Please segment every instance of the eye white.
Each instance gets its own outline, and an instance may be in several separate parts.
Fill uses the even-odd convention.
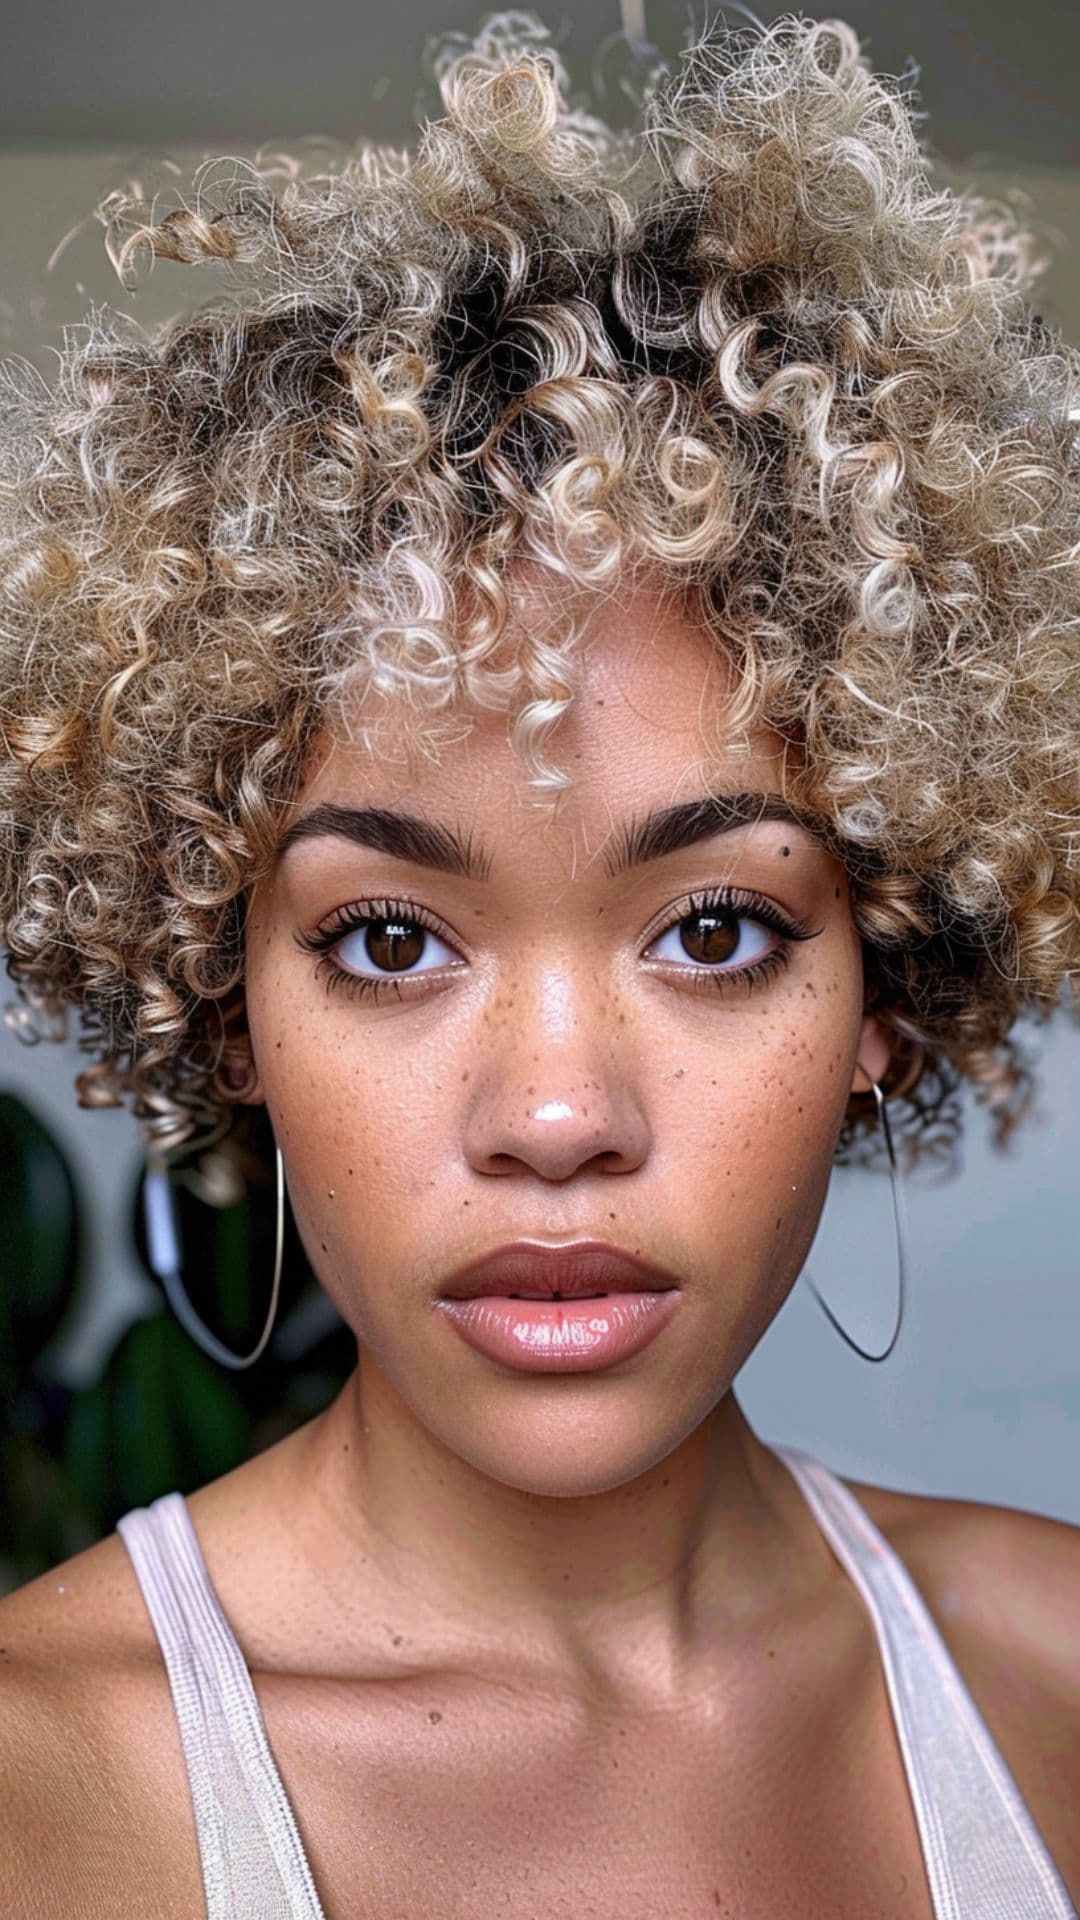
[[[343,938],[333,950],[333,957],[344,970],[354,974],[388,980],[407,977],[442,966],[456,958],[452,950],[429,929],[406,919],[373,916],[368,924],[354,929]],[[424,943],[420,959],[411,965],[386,968],[374,961],[367,948],[368,935],[386,940],[385,928],[408,927],[411,938],[418,934]],[[432,944],[443,951],[441,956],[431,959],[428,952]]]
[[[682,944],[681,929],[685,922],[695,920],[698,916],[695,912],[683,916],[664,932],[650,950],[651,957],[680,963],[687,968],[721,973],[761,961],[772,949],[770,930],[745,913],[736,915],[740,931],[736,947],[723,963],[694,960]],[[753,934],[747,943],[746,928],[751,928],[758,934],[762,943],[759,951],[753,951]],[[667,954],[658,950],[666,940],[673,942],[673,950]],[[702,912],[701,919],[707,918],[707,914]]]

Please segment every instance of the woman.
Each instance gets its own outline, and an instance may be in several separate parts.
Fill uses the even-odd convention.
[[[801,1272],[837,1154],[936,1150],[963,1081],[989,1105],[999,1145],[1023,1119],[1030,1087],[1010,1030],[1022,1008],[1044,1017],[1080,975],[1075,352],[1028,311],[1029,239],[1004,211],[931,189],[903,99],[864,63],[851,27],[797,18],[705,37],[646,99],[636,141],[565,105],[563,71],[538,21],[499,15],[441,66],[445,110],[410,155],[365,148],[336,176],[226,181],[151,224],[131,202],[108,207],[113,259],[229,260],[248,291],[144,340],[104,328],[66,345],[53,391],[9,368],[2,880],[5,939],[28,1019],[77,1006],[95,1059],[80,1083],[87,1104],[130,1102],[159,1161],[246,1107],[265,1105],[312,1268],[358,1339],[358,1366],[330,1410],[219,1481],[126,1515],[117,1533],[2,1603],[5,1911],[269,1920],[269,1916],[711,1915],[1073,1916],[1080,1883],[1080,1546],[1064,1522],[858,1484],[753,1434],[731,1385]]]

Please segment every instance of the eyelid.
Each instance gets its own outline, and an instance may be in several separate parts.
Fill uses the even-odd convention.
[[[691,891],[666,907],[644,935],[647,946],[682,919],[695,913],[724,908],[741,916],[757,918],[785,937],[797,940],[815,937],[807,925],[755,890],[722,884]],[[303,951],[322,953],[369,920],[400,918],[424,927],[454,947],[457,943],[454,934],[437,915],[417,901],[382,896],[365,898],[342,904],[325,916],[310,933],[299,929],[294,938]]]
[[[334,909],[310,933],[300,930],[294,936],[297,944],[307,953],[326,954],[343,939],[369,921],[401,919],[421,926],[457,949],[456,940],[444,923],[420,902],[384,897],[367,898],[347,903]]]
[[[646,936],[646,945],[650,945],[672,927],[695,913],[713,910],[729,911],[737,917],[756,919],[786,940],[794,942],[815,938],[816,934],[805,921],[781,908],[766,896],[755,890],[724,884],[694,890],[665,911],[667,916],[651,927]]]

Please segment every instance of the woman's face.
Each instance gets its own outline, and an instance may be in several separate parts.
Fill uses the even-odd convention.
[[[536,1493],[593,1493],[624,1483],[668,1455],[719,1402],[794,1284],[816,1231],[848,1095],[885,1071],[888,1043],[864,1010],[862,961],[844,869],[806,828],[776,818],[643,848],[631,844],[648,817],[721,792],[779,796],[782,742],[765,731],[743,743],[724,734],[731,672],[713,640],[643,592],[594,612],[585,635],[580,693],[548,747],[575,782],[556,807],[531,788],[502,714],[479,713],[470,736],[411,767],[348,745],[323,746],[287,822],[291,837],[251,903],[247,965],[248,1020],[259,1081],[285,1161],[292,1208],[315,1272],[361,1344],[361,1368],[435,1439],[496,1480]],[[682,1291],[658,1335],[614,1366],[519,1372],[473,1349],[435,1303],[460,1264],[519,1240],[603,1240],[668,1270]],[[471,854],[471,873],[405,857],[400,834],[367,845],[363,809],[401,812],[427,823],[435,840]]]

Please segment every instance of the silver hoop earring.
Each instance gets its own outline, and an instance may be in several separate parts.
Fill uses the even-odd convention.
[[[907,1231],[901,1186],[884,1096],[875,1080],[872,1084],[889,1157],[897,1251],[899,1294],[898,1314],[892,1337],[883,1352],[876,1354],[866,1351],[849,1335],[820,1293],[809,1274],[804,1275],[810,1288],[829,1320],[849,1346],[867,1361],[880,1362],[888,1358],[896,1344],[903,1319],[905,1295]]]
[[[248,1356],[237,1356],[227,1349],[193,1311],[181,1278],[181,1255],[173,1198],[164,1161],[150,1160],[143,1179],[144,1211],[149,1266],[162,1285],[175,1316],[198,1346],[221,1365],[242,1371],[257,1362],[269,1340],[277,1310],[282,1266],[284,1219],[284,1170],[281,1150],[275,1143],[276,1197],[275,1262],[270,1304],[264,1329],[254,1350]]]

